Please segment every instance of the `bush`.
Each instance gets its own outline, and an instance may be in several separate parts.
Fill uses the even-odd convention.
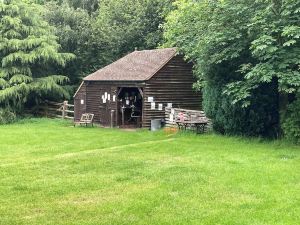
[[[9,109],[0,109],[0,124],[8,124],[13,122],[16,121],[16,114]]]
[[[285,138],[286,138],[291,141],[294,142],[300,143],[300,96],[298,95],[296,100],[290,104],[289,105],[286,113],[284,116],[282,124],[282,127]]]
[[[235,135],[258,136],[275,138],[278,134],[279,126],[279,116],[276,109],[276,93],[271,84],[258,89],[252,97],[251,104],[248,108],[244,108],[239,105],[233,105],[231,99],[227,96],[222,94],[222,88],[225,84],[213,82],[211,82],[204,88],[203,95],[203,104],[204,110],[209,118],[212,120],[214,130],[219,133],[229,135]]]

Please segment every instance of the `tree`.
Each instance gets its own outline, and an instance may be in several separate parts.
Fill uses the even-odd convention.
[[[75,8],[69,5],[68,1],[65,1],[60,4],[53,2],[49,2],[45,5],[46,9],[46,13],[44,14],[44,18],[52,25],[56,28],[55,33],[58,37],[58,41],[61,46],[62,51],[66,52],[70,52],[76,55],[76,59],[69,63],[68,67],[58,72],[61,72],[68,75],[71,83],[76,85],[80,82],[82,77],[93,70],[94,55],[92,54],[93,50],[93,46],[91,44],[92,29],[91,25],[93,21],[93,19],[86,10],[79,8],[75,9]]]
[[[92,41],[96,51],[98,52],[99,66],[103,66],[132,51],[136,48],[141,49],[139,50],[156,48],[162,41],[162,37],[163,33],[161,26],[164,22],[166,14],[172,9],[172,0],[133,0],[129,1],[125,0],[117,0],[113,1],[107,0],[103,0],[99,2],[99,13],[93,26],[93,32]]]
[[[72,84],[78,85],[82,77],[112,62],[135,49],[149,49],[156,48],[162,40],[162,29],[160,26],[164,21],[165,16],[171,9],[171,4],[172,0],[133,0],[129,1],[125,0],[118,0],[114,1],[106,0],[99,1],[93,0],[80,0],[76,1],[64,0],[59,1],[51,0],[44,4],[47,10],[44,18],[52,25],[56,27],[56,34],[59,38],[58,40],[62,47],[62,51],[74,53],[77,57],[69,66],[60,72],[68,74]],[[94,5],[97,10],[86,9],[85,5]]]
[[[85,10],[90,14],[97,11],[99,7],[99,0],[68,0],[68,3],[76,9],[80,8]]]
[[[250,103],[249,98],[257,88],[264,84],[275,81],[277,85],[277,90],[279,94],[278,105],[283,112],[287,109],[288,101],[288,95],[299,92],[300,84],[300,24],[300,2],[296,0],[273,0],[263,1],[259,1],[266,6],[260,10],[255,12],[254,16],[249,24],[248,31],[254,38],[251,43],[249,49],[255,61],[246,63],[241,65],[241,72],[245,74],[244,79],[227,85],[228,89],[224,92],[233,97],[235,102],[244,101],[246,106]]]
[[[5,0],[0,3],[0,57],[1,61],[0,74],[0,105],[10,107],[16,110],[21,108],[27,102],[29,97],[32,96],[36,99],[42,96],[55,93],[61,97],[69,95],[61,85],[67,81],[67,77],[60,75],[55,75],[51,74],[52,68],[56,66],[65,66],[67,62],[74,58],[74,54],[63,53],[59,53],[60,46],[57,42],[57,38],[53,33],[53,28],[41,18],[41,9],[38,5],[24,2],[20,0]]]
[[[82,9],[86,11],[90,14],[91,14],[97,11],[98,9],[99,4],[99,0],[27,0],[34,2],[38,4],[42,4],[53,3],[59,5],[67,4],[75,9]]]
[[[257,135],[272,136],[277,132],[278,118],[278,114],[276,108],[276,95],[273,82],[258,87],[254,95],[249,95],[250,104],[248,108],[243,108],[241,103],[232,104],[234,99],[222,92],[227,91],[226,86],[233,82],[239,82],[244,78],[239,66],[249,62],[255,63],[256,59],[253,57],[249,48],[254,39],[253,35],[248,32],[251,21],[256,12],[263,10],[266,4],[263,2],[248,0],[211,0],[203,1],[179,0],[175,2],[176,9],[167,18],[167,22],[164,26],[166,43],[167,46],[177,46],[181,52],[185,54],[187,58],[195,63],[195,73],[198,78],[197,86],[203,90],[203,105],[207,114],[213,121],[214,127],[216,131],[227,134]]]

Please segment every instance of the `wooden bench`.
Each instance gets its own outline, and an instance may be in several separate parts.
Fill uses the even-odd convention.
[[[86,114],[82,114],[80,121],[76,122],[74,122],[74,128],[77,124],[81,125],[85,124],[86,127],[89,123],[90,124],[93,126],[93,124],[94,114],[88,113],[84,113]]]

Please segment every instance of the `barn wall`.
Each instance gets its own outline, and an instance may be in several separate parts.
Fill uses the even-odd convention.
[[[196,80],[193,76],[192,69],[192,64],[189,64],[184,61],[182,56],[176,56],[168,62],[162,69],[147,82],[144,91],[144,102],[143,123],[143,127],[149,128],[151,123],[151,119],[164,119],[165,115],[165,108],[167,105],[167,103],[172,103],[173,107],[180,108],[195,110],[201,110],[202,96],[201,94],[194,91],[192,87]],[[148,102],[148,97],[154,97],[154,101],[156,104],[156,109],[151,111],[151,103]],[[162,103],[164,107],[162,111],[158,110],[158,103]]]
[[[86,112],[86,85],[83,83],[79,88],[79,89],[76,94],[74,98],[74,121],[79,121],[81,117],[82,114]],[[84,104],[81,104],[81,100],[85,101],[84,102]]]
[[[111,82],[89,81],[85,81],[86,105],[85,113],[94,113],[94,122],[100,124],[104,126],[111,126],[111,110],[115,110],[113,121],[113,125],[117,127],[117,101],[115,102],[112,101],[113,95],[117,95],[118,89],[120,87],[140,87],[144,84],[132,82]],[[107,102],[103,104],[102,97],[106,91],[111,97],[111,101],[107,101]]]
[[[88,113],[92,113],[96,116],[94,116],[94,122],[99,123],[104,126],[109,126],[111,122],[111,110],[116,110],[116,102],[110,101],[105,102],[107,103],[103,103],[102,99],[102,95],[106,92],[111,95],[111,100],[113,95],[117,93],[117,89],[116,87],[111,85],[112,84],[104,84],[100,82],[86,82],[87,86],[86,90],[86,96],[87,106],[86,110]]]

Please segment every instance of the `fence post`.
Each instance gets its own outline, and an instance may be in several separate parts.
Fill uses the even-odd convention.
[[[68,101],[64,101],[63,103],[62,112],[62,117],[64,120],[67,115],[66,109],[67,111],[68,109]]]

